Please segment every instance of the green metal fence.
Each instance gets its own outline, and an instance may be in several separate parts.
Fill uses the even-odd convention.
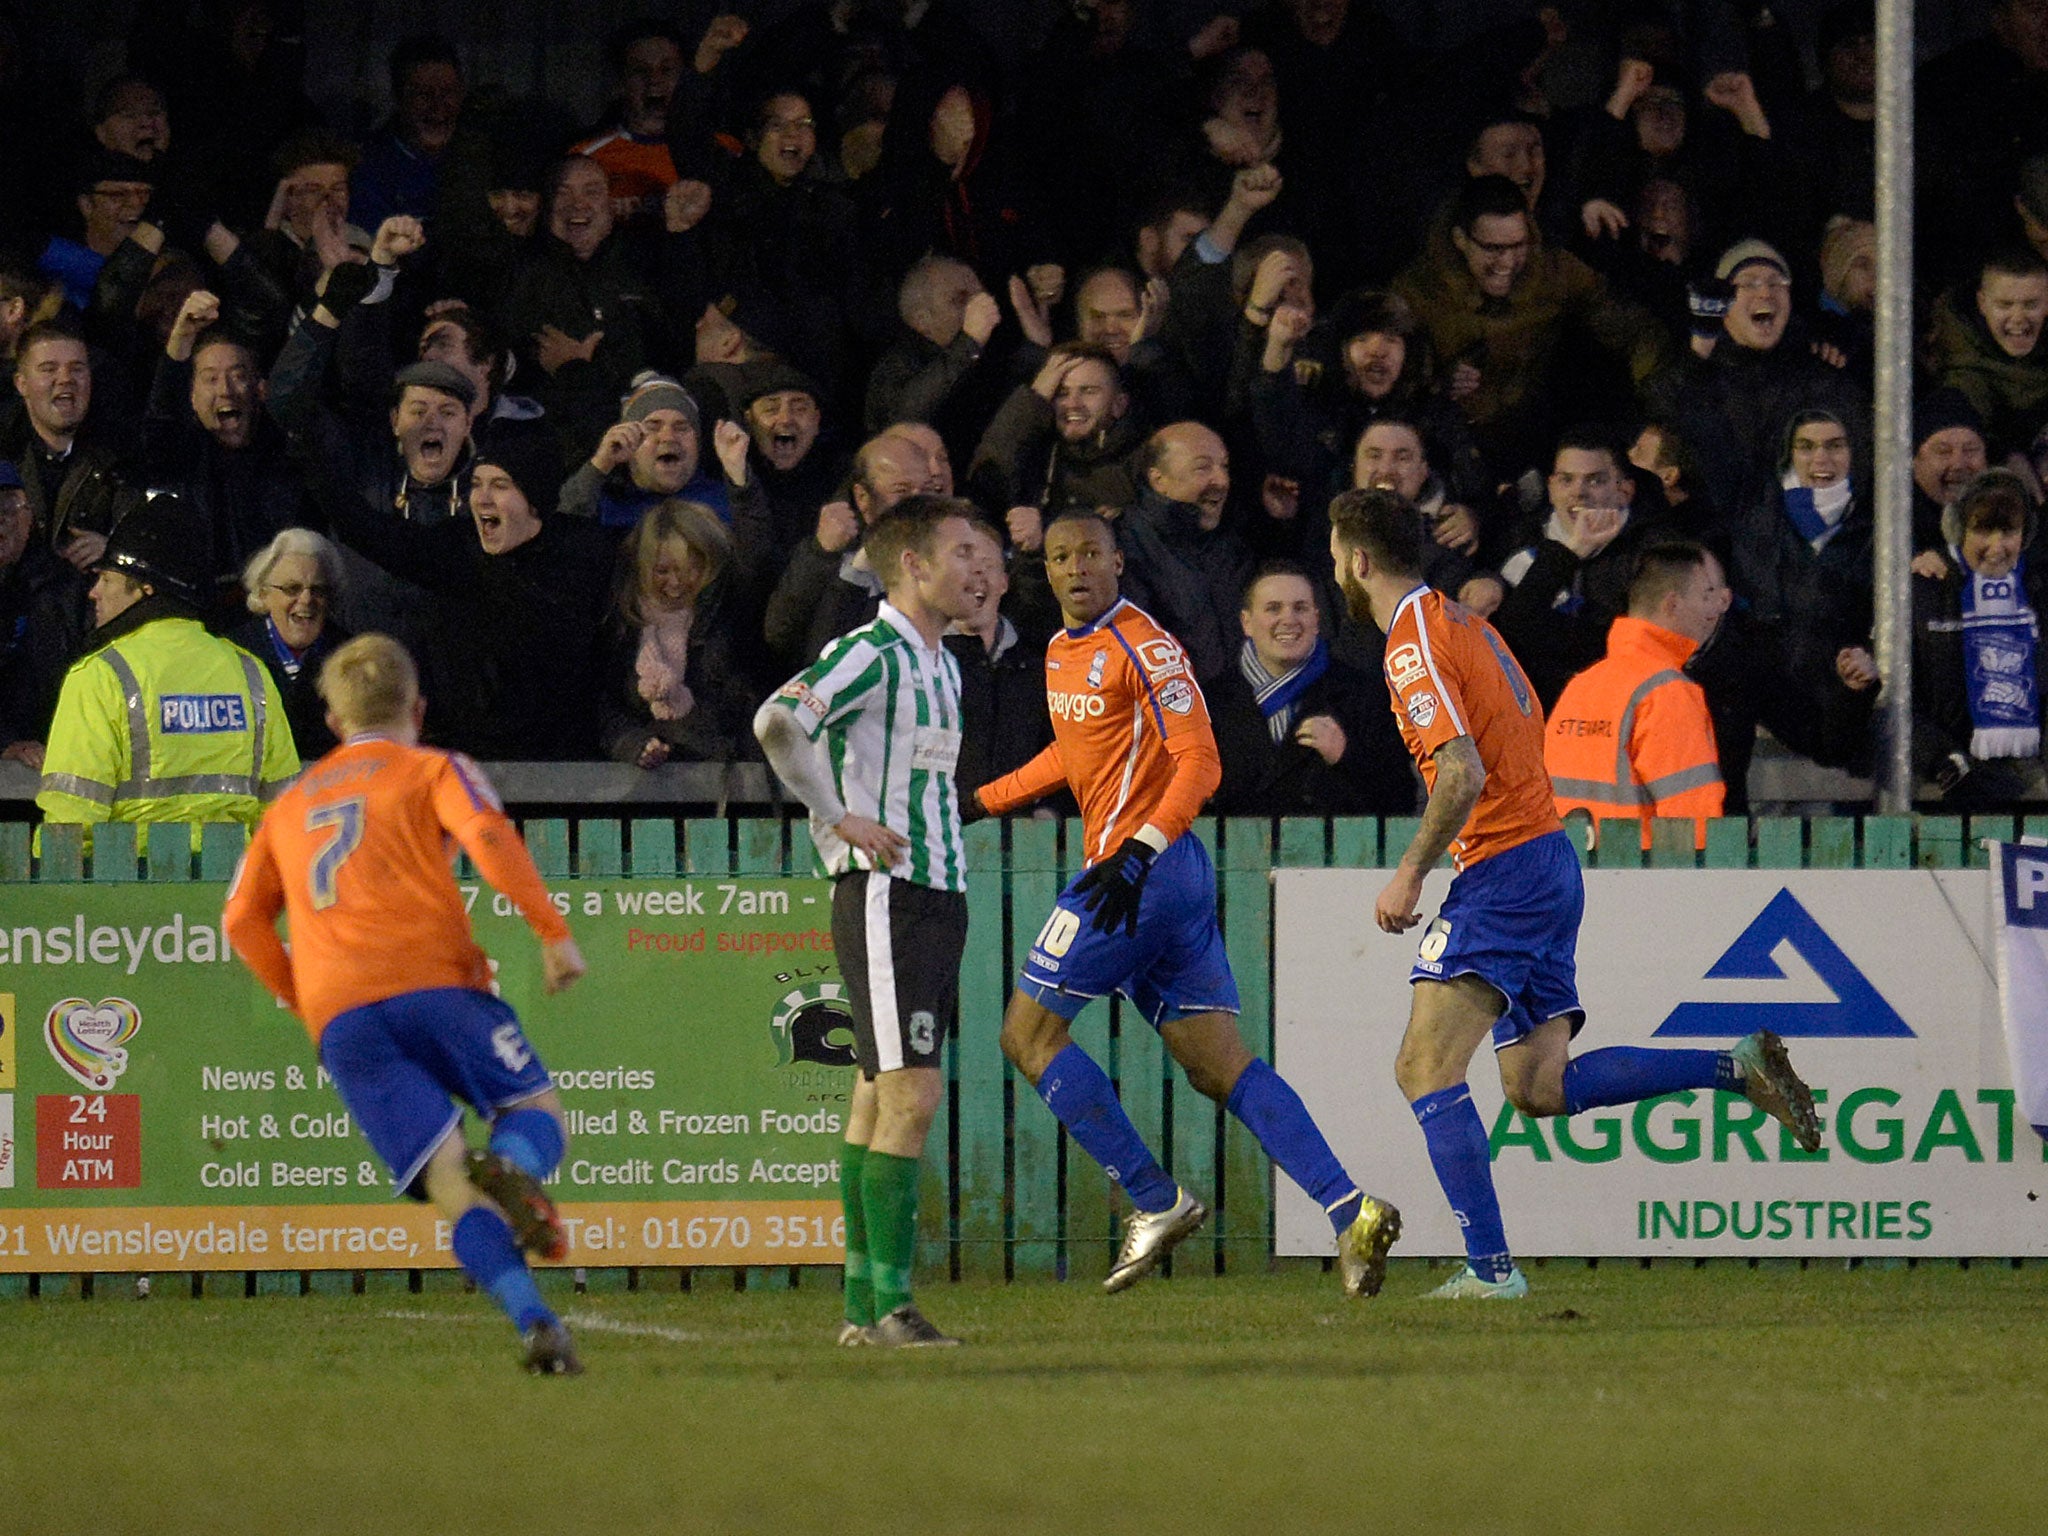
[[[1079,858],[1080,822],[1021,819],[983,822],[968,829],[970,932],[963,970],[961,1028],[945,1059],[947,1091],[929,1144],[921,1202],[921,1268],[932,1277],[1098,1278],[1108,1272],[1116,1217],[1106,1182],[1002,1058],[996,1036],[1015,969]],[[1173,1071],[1155,1031],[1115,1002],[1091,1006],[1075,1023],[1074,1035],[1107,1069],[1136,1125],[1177,1178],[1212,1195],[1213,1224],[1173,1255],[1179,1273],[1226,1273],[1271,1263],[1271,1169],[1250,1135]],[[1633,823],[1613,823],[1588,860],[1597,867],[1890,869],[1982,867],[1984,840],[2048,834],[2048,817],[1839,817],[1710,822],[1704,851],[1695,851],[1691,822],[1658,822],[1646,853]],[[1414,820],[1336,819],[1198,821],[1219,873],[1222,929],[1243,997],[1242,1029],[1251,1048],[1271,1058],[1274,867],[1380,867],[1409,843]],[[544,877],[807,873],[813,866],[804,824],[762,819],[528,820],[524,834]],[[141,858],[132,825],[99,828],[89,854],[77,827],[44,827],[38,852],[26,824],[0,824],[0,908],[9,882],[226,881],[244,842],[239,827],[207,826],[195,852],[183,836],[157,834]],[[246,1291],[461,1285],[459,1274],[405,1273],[209,1276],[192,1287]],[[796,1269],[760,1268],[735,1271],[589,1271],[592,1288],[710,1283],[773,1289],[799,1283]],[[0,1295],[91,1289],[91,1277],[0,1277]],[[1402,1009],[1403,998],[1371,998],[1363,1007]]]

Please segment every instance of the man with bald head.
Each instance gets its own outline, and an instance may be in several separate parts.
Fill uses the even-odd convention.
[[[882,597],[882,583],[868,563],[862,545],[865,533],[885,512],[910,495],[924,492],[933,475],[929,458],[914,438],[892,428],[867,441],[855,456],[848,501],[833,501],[820,508],[816,532],[797,546],[767,603],[764,635],[777,660],[793,668],[809,664],[829,640],[871,621]]]
[[[1148,304],[1144,279],[1127,269],[1104,266],[1086,275],[1076,289],[1074,300],[1077,338],[1081,343],[1105,349],[1117,362],[1137,420],[1166,422],[1186,415],[1193,409],[1194,389],[1156,337],[1162,317],[1155,302]]]
[[[863,417],[869,431],[881,431],[894,421],[913,420],[932,424],[946,440],[953,457],[965,462],[981,429],[999,402],[1002,382],[996,371],[980,365],[1002,315],[971,266],[947,257],[927,256],[913,265],[903,279],[898,294],[898,316],[902,324],[895,343],[877,362],[869,377]]]
[[[1236,660],[1237,643],[1230,621],[1253,565],[1244,539],[1225,526],[1230,491],[1229,454],[1220,436],[1199,421],[1181,421],[1160,429],[1148,439],[1139,460],[1141,489],[1137,502],[1116,521],[1118,543],[1124,555],[1124,595],[1152,614],[1183,642],[1199,682],[1206,686]]]

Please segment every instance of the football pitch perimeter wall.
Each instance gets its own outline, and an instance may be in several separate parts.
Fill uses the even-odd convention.
[[[1998,1023],[1983,840],[2048,833],[2034,818],[1844,817],[1715,822],[1697,854],[1687,824],[1659,824],[1649,852],[1618,828],[1589,860],[1589,908],[1579,965],[1594,1027],[1584,1043],[1714,1047],[1755,1026],[1777,1027],[1825,1098],[1826,1145],[1809,1159],[1743,1101],[1709,1092],[1537,1123],[1503,1107],[1490,1071],[1474,1074],[1518,1248],[1534,1256],[1952,1257],[2048,1256],[2043,1147],[2014,1109]],[[394,1199],[292,1020],[226,954],[217,922],[243,834],[208,826],[199,852],[160,834],[139,858],[132,827],[103,827],[89,852],[74,829],[0,825],[0,1296],[73,1292],[131,1274],[191,1274],[194,1289],[264,1291],[456,1284],[446,1231],[427,1209]],[[852,1069],[824,881],[815,878],[806,829],[774,820],[528,820],[524,833],[592,968],[573,992],[542,999],[532,936],[464,870],[478,932],[564,1093],[573,1145],[554,1191],[573,1230],[572,1264],[593,1287],[704,1282],[779,1289],[840,1255],[836,1154]],[[1417,939],[1379,935],[1369,917],[1379,867],[1408,843],[1413,821],[1232,820],[1197,824],[1219,867],[1224,935],[1243,995],[1245,1036],[1298,1085],[1353,1171],[1409,1211],[1404,1254],[1453,1253],[1458,1243],[1390,1074]],[[996,1038],[1011,978],[1073,865],[1080,825],[1023,819],[969,828],[970,947],[921,1205],[923,1267],[961,1277],[1100,1277],[1113,1254],[1116,1216],[1105,1181],[1002,1060]],[[1329,1250],[1328,1228],[1234,1121],[1187,1087],[1132,1009],[1095,1004],[1074,1033],[1110,1071],[1135,1122],[1180,1180],[1212,1195],[1213,1225],[1175,1255],[1179,1272],[1235,1271]]]

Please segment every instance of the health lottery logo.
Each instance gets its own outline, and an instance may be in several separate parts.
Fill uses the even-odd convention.
[[[16,1087],[16,1066],[17,1007],[14,993],[0,993],[0,1091]]]
[[[67,998],[56,1003],[45,1016],[45,1040],[60,1068],[90,1091],[110,1091],[128,1067],[127,1044],[135,1038],[142,1020],[138,1006],[128,1000],[116,997],[93,1002],[83,998]]]
[[[778,1067],[806,1062],[833,1067],[856,1066],[852,1015],[844,986],[834,980],[800,985],[781,997],[769,1025],[778,1050]]]

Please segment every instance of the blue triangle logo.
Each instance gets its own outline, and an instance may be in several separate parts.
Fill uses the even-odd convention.
[[[1834,995],[1834,1002],[1683,1002],[1653,1032],[1655,1036],[1700,1037],[1738,1037],[1766,1028],[1786,1037],[1827,1038],[1913,1038],[1913,1030],[1788,890],[1782,889],[1706,973],[1704,979],[1785,980],[1785,972],[1772,956],[1780,943],[1789,943]]]

